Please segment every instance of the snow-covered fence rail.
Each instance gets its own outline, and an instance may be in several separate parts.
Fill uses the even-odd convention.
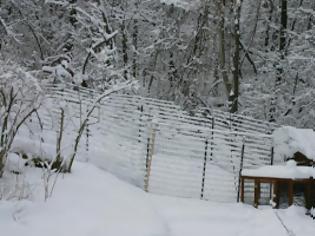
[[[191,126],[178,128],[173,125],[163,124],[159,124],[156,131],[154,154],[151,163],[151,171],[149,191],[159,193],[165,193],[173,195],[205,199],[219,201],[235,201],[237,197],[239,178],[242,157],[244,167],[249,167],[264,165],[269,165],[271,157],[271,141],[270,136],[247,133],[243,133],[230,131],[216,130]]]
[[[276,125],[239,115],[234,115],[216,110],[212,111],[200,110],[193,117],[172,102],[132,95],[114,94],[101,101],[90,119],[90,123],[85,140],[85,148],[81,147],[81,152],[86,151],[91,161],[138,186],[155,193],[220,201],[235,201],[237,197],[239,178],[239,171],[242,166],[250,168],[256,166],[270,164],[272,156],[272,142],[270,134]],[[60,106],[68,106],[66,116],[73,118],[66,132],[73,132],[80,122],[81,115],[85,112],[99,93],[88,89],[72,85],[64,87],[50,84],[45,87],[48,101],[53,105],[50,111],[42,109],[41,114],[45,129],[58,130],[58,120],[60,116]],[[154,140],[151,139],[154,132]]]

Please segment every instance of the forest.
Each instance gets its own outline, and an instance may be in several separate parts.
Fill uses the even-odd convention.
[[[0,235],[17,236],[90,236],[203,236],[215,235],[226,236],[314,236],[315,229],[315,0],[0,0]]]
[[[21,68],[41,80],[49,79],[57,83],[69,82],[95,89],[105,90],[108,86],[127,80],[136,80],[139,84],[138,93],[144,96],[174,101],[186,110],[193,111],[204,106],[247,115],[273,122],[301,127],[314,128],[315,116],[315,80],[314,76],[315,64],[315,2],[311,0],[172,0],[44,0],[0,0],[0,58],[2,67],[11,66]]]

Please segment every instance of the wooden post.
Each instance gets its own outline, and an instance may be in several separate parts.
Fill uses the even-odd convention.
[[[213,129],[214,131],[215,120],[213,115],[212,120],[212,125],[211,130],[212,128],[211,135],[210,150],[210,161],[214,160],[213,159],[213,152],[214,140],[213,142],[214,138],[214,133]]]
[[[146,165],[146,171],[144,179],[144,189],[147,193],[149,189],[149,181],[151,173],[151,169],[152,159],[154,151],[155,138],[156,134],[156,129],[154,128],[152,128],[151,133],[148,139],[147,148]]]
[[[89,140],[90,134],[89,123],[87,123],[86,128],[86,152],[90,151],[89,150]]]
[[[89,152],[89,143],[90,139],[89,141],[90,135],[90,130],[89,126],[90,126],[89,122],[89,118],[87,118],[87,122],[85,130],[86,132],[86,143],[85,147],[86,145],[85,149],[86,147],[86,152]],[[87,105],[86,110],[86,114],[87,114],[89,110]],[[92,99],[94,99],[93,96],[92,94]]]
[[[241,180],[242,177],[241,176],[242,171],[243,167],[244,154],[245,148],[245,141],[243,138],[243,141],[241,153],[241,158],[239,172],[239,178],[238,189],[237,198],[237,202],[239,202],[240,194],[240,190]],[[244,180],[242,179],[243,182],[242,183],[241,190],[243,193],[241,195],[244,195],[244,185],[243,187],[244,183]],[[241,202],[244,202],[244,196],[243,197],[243,201]]]
[[[142,142],[141,141],[141,135],[142,131],[141,129],[143,126],[142,121],[143,123],[143,119],[142,119],[144,108],[142,104],[140,107],[139,105],[137,109],[141,112],[139,118],[139,122],[138,137],[138,143]]]
[[[271,153],[270,164],[272,167],[274,160],[274,147],[271,148]],[[272,184],[270,184],[269,192],[270,190],[269,195],[269,199],[272,200]]]
[[[304,196],[305,200],[305,208],[310,209],[312,204],[311,203],[311,194],[312,180],[314,179],[311,179],[306,183]]]
[[[288,204],[290,207],[293,203],[293,180],[289,179],[291,180],[288,180]]]
[[[272,201],[275,202],[276,206],[275,204],[274,208],[278,208],[279,204],[279,190],[278,181],[274,181],[273,184],[273,192]]]
[[[241,191],[240,196],[241,194],[240,198],[241,196],[241,202],[244,203],[244,179],[245,178],[241,177]]]
[[[255,179],[254,195],[254,207],[257,208],[258,208],[260,195],[260,183],[259,179]]]
[[[61,151],[62,142],[64,131],[64,123],[65,113],[63,108],[60,108],[61,111],[60,116],[61,114],[60,121],[59,132],[57,137],[56,148],[56,156],[52,163],[51,168],[52,169],[60,170],[62,167],[62,160]]]
[[[205,144],[205,151],[204,156],[203,167],[202,180],[201,187],[201,191],[200,198],[203,199],[204,197],[204,192],[205,180],[206,168],[207,164],[207,160],[208,144],[208,139],[206,139]]]

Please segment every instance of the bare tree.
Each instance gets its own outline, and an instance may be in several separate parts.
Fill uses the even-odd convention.
[[[74,147],[68,164],[66,168],[66,172],[71,172],[73,162],[77,154],[77,153],[82,135],[88,123],[90,117],[99,104],[101,100],[113,93],[115,93],[121,90],[129,88],[134,85],[135,85],[135,82],[128,81],[119,84],[107,90],[93,101],[93,102],[83,118],[80,124],[80,126],[75,137],[74,143]]]
[[[2,64],[0,75],[0,122],[1,126],[0,137],[0,178],[3,174],[7,156],[13,142],[20,128],[27,120],[31,115],[37,111],[40,105],[40,89],[35,78],[34,78],[28,73],[22,70]]]

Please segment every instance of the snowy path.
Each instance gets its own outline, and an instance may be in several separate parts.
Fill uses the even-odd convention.
[[[196,200],[180,199],[169,198],[167,197],[152,196],[152,200],[155,206],[158,210],[161,216],[165,218],[169,224],[171,236],[204,236],[202,235],[208,236],[209,234],[219,236],[235,236],[239,235],[246,236],[264,236],[268,235],[283,236],[288,235],[275,216],[272,209],[257,210],[250,206],[239,204],[220,204]]]
[[[277,218],[272,209],[255,209],[249,205],[237,204],[222,204],[197,200],[174,198],[149,194],[119,180],[115,177],[89,164],[76,163],[73,173],[59,179],[52,197],[45,203],[43,199],[42,187],[38,186],[36,198],[31,201],[21,201],[17,202],[9,201],[0,201],[0,223],[1,235],[10,236],[91,236],[182,236],[284,236],[288,234]],[[292,207],[290,209],[277,211],[282,219],[297,236],[315,236],[315,221],[304,215],[304,208]]]
[[[300,207],[292,207],[288,209],[279,210],[274,210],[270,208],[256,209],[249,205],[237,204],[221,204],[210,202],[188,199],[179,199],[152,195],[151,200],[158,211],[161,217],[165,218],[169,225],[170,234],[173,236],[209,236],[209,234],[219,236],[288,236],[288,233],[276,216],[275,211],[276,211],[291,232],[293,236],[315,236],[315,221],[305,215],[305,209]]]

